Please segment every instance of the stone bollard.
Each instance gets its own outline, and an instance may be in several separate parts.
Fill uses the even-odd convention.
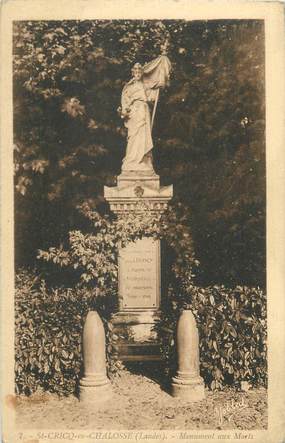
[[[96,311],[90,311],[86,318],[83,330],[83,350],[84,372],[84,376],[80,381],[80,401],[88,403],[91,402],[101,402],[108,399],[111,396],[112,392],[110,381],[107,377],[106,370],[105,330],[101,319]]]
[[[192,310],[184,310],[179,318],[177,326],[177,343],[178,365],[177,375],[172,380],[172,395],[186,401],[198,401],[205,398],[204,383],[199,373],[199,337],[195,319],[191,311]]]

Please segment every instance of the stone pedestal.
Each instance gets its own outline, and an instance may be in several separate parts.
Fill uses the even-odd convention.
[[[178,365],[177,375],[172,380],[172,395],[186,401],[198,401],[205,398],[205,393],[203,380],[199,374],[199,337],[195,319],[191,311],[192,310],[184,310],[179,318],[177,326],[177,343]]]
[[[111,210],[116,213],[119,214],[125,211],[134,212],[139,212],[143,211],[143,203],[147,203],[148,207],[155,212],[162,212],[167,208],[167,204],[173,195],[173,189],[172,185],[168,186],[160,186],[159,176],[155,173],[151,174],[148,172],[140,171],[130,171],[130,172],[119,175],[117,179],[117,187],[110,187],[104,186],[104,197],[109,202]]]
[[[129,244],[119,250],[119,260],[118,264],[119,270],[119,311],[113,317],[112,321],[118,338],[119,359],[127,361],[160,360],[160,346],[158,342],[154,326],[159,318],[161,295],[161,274],[160,241],[145,237]],[[143,213],[147,209],[155,215],[164,211],[173,194],[172,186],[161,187],[158,174],[141,171],[131,171],[118,176],[116,187],[104,187],[104,195],[111,208],[116,214],[137,213]]]
[[[92,402],[98,403],[103,401],[109,399],[112,393],[110,381],[107,377],[106,370],[105,332],[104,327],[99,315],[96,311],[90,311],[86,318],[83,331],[83,350],[84,372],[84,376],[80,381],[80,401],[87,403]]]

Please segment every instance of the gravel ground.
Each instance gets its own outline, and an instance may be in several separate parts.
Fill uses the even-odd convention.
[[[166,389],[161,388],[160,384],[153,377],[123,370],[112,382],[114,394],[112,398],[99,407],[97,406],[87,409],[81,404],[75,396],[60,398],[55,395],[46,393],[39,393],[29,397],[18,397],[16,411],[17,428],[26,429],[77,429],[88,430],[92,429],[121,430],[154,429],[152,430],[225,429],[258,430],[267,429],[267,391],[263,389],[253,389],[246,392],[238,392],[230,389],[222,392],[216,392],[206,391],[206,398],[199,402],[187,404],[171,397]],[[229,411],[222,413],[221,409],[228,407]]]

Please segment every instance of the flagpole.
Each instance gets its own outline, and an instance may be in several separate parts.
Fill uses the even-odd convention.
[[[157,90],[157,93],[156,97],[153,111],[152,115],[151,126],[151,130],[152,130],[154,122],[154,119],[156,111],[158,101],[159,95],[159,87]]]
[[[158,88],[157,93],[153,110],[151,122],[151,130],[152,132],[154,121],[154,119],[156,111],[159,95],[160,88]],[[162,56],[166,56],[167,55],[167,51],[169,44],[169,40],[167,39],[164,44],[164,45],[161,46],[162,54]]]

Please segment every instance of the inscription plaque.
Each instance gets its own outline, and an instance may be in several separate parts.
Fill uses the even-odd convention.
[[[127,245],[125,248],[121,248],[119,252],[119,297],[122,310],[139,309],[155,309],[159,308],[160,296],[160,241],[149,238],[143,238]]]

